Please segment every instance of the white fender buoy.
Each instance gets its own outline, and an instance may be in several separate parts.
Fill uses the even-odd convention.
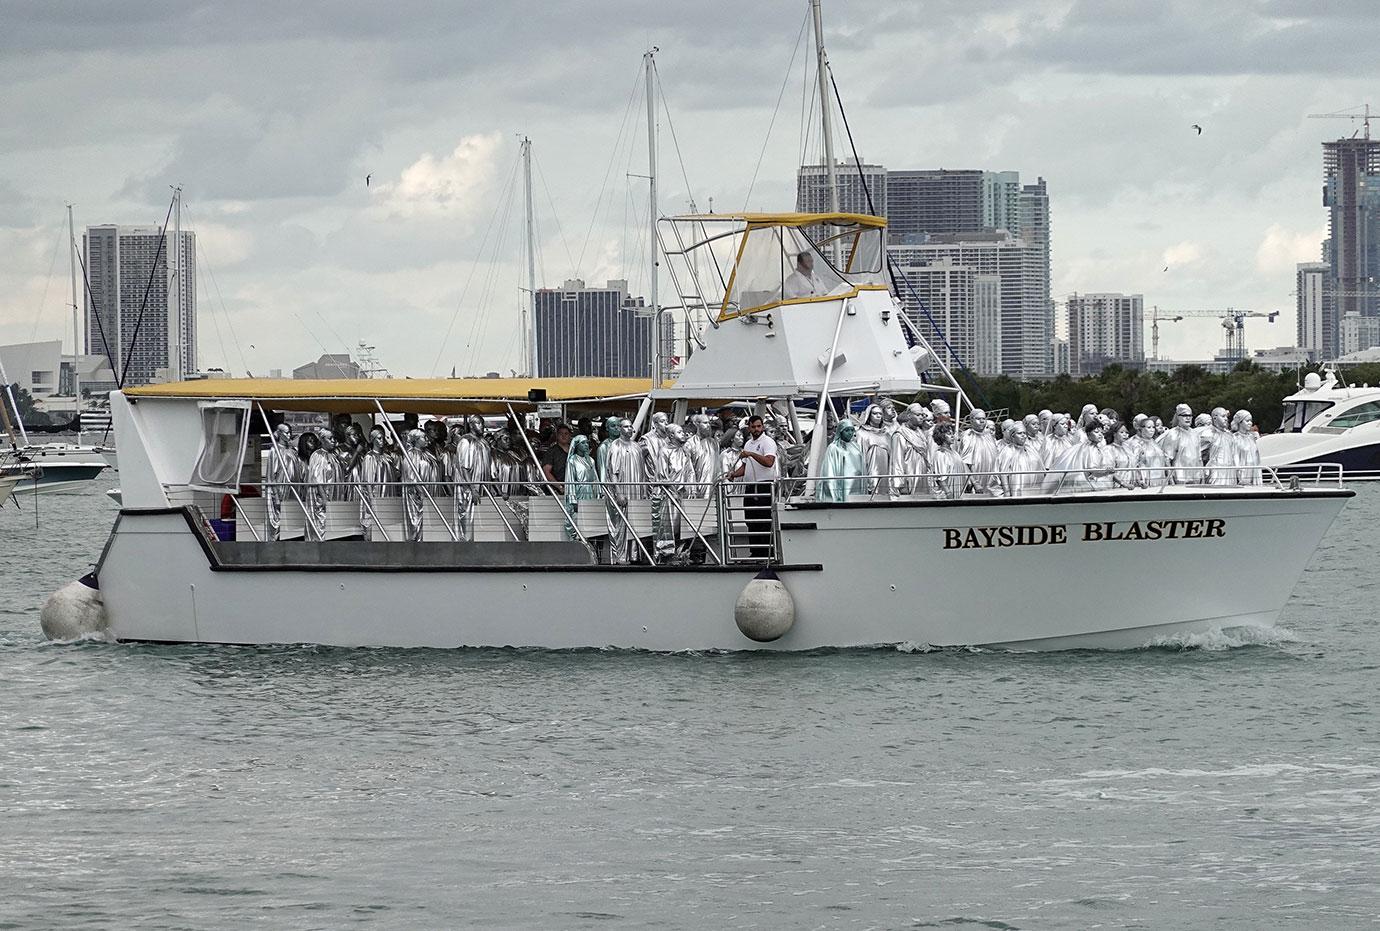
[[[740,631],[747,637],[757,642],[770,642],[778,639],[790,630],[795,620],[795,606],[791,594],[773,571],[767,568],[748,582],[736,600],[734,611],[735,621]]]
[[[109,625],[102,598],[93,575],[89,574],[79,580],[71,582],[56,591],[47,600],[40,611],[40,622],[43,633],[49,640],[74,640],[82,637],[104,633]]]

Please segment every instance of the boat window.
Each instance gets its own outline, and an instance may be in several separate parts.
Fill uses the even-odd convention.
[[[1353,427],[1366,423],[1380,420],[1380,400],[1361,405],[1340,415],[1330,423],[1330,427],[1342,429]]]
[[[733,275],[726,309],[729,315],[742,314],[790,300],[809,299],[847,290],[847,285],[800,229],[780,226],[748,228]]]
[[[1330,407],[1336,406],[1334,402],[1328,401],[1286,401],[1283,406],[1283,413],[1280,427],[1276,432],[1284,433],[1299,432],[1309,423]]]
[[[248,401],[200,402],[201,428],[201,445],[189,485],[195,490],[238,493],[241,468],[247,443],[250,410]]]

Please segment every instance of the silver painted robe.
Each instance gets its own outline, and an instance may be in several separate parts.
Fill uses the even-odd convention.
[[[391,456],[384,452],[376,452],[371,449],[361,457],[356,468],[357,491],[360,503],[360,520],[366,540],[374,540],[376,534],[382,538],[378,528],[381,518],[376,519],[375,501],[390,496],[390,491],[396,494],[396,483],[399,479]]]
[[[432,501],[428,496],[437,478],[436,459],[427,452],[409,449],[404,456],[402,472],[403,487],[404,539],[411,541],[422,540],[423,526],[427,510],[432,508]]]
[[[863,426],[858,428],[856,440],[862,455],[865,480],[864,487],[867,494],[879,493],[883,495],[890,495],[890,480],[878,477],[890,475],[894,471],[891,455],[890,436],[884,426],[878,427]]]
[[[1170,467],[1170,476],[1173,484],[1197,484],[1202,482],[1201,449],[1198,433],[1192,428],[1176,426],[1167,430],[1157,441]]]
[[[692,463],[691,477],[687,480],[695,484],[687,490],[687,497],[706,497],[710,495],[713,485],[721,475],[721,467],[718,443],[711,437],[704,437],[697,434],[688,437],[684,445]]]
[[[619,438],[611,445],[606,461],[606,471],[602,477],[606,484],[607,500],[607,517],[610,541],[610,555],[613,563],[624,564],[629,562],[634,545],[630,537],[628,524],[624,518],[631,520],[627,506],[628,501],[644,499],[648,497],[642,449],[637,443]]]
[[[282,510],[283,503],[301,496],[302,490],[292,488],[290,484],[285,487],[276,483],[293,483],[302,481],[304,471],[298,454],[291,447],[274,444],[268,452],[265,498],[269,540],[278,540],[281,532]]]
[[[1040,494],[1044,476],[1043,460],[1039,450],[1027,446],[1021,447],[1011,444],[1003,443],[998,451],[996,466],[999,480],[993,490],[995,496],[1022,497]]]
[[[483,483],[492,481],[492,459],[489,445],[480,437],[471,432],[459,436],[451,456],[451,475],[455,485],[453,507],[455,522],[460,541],[472,541],[474,537],[474,517],[477,504],[487,496]]]
[[[308,484],[307,497],[306,531],[308,539],[323,540],[327,522],[328,501],[339,500],[340,489],[345,480],[339,459],[334,453],[323,448],[314,451],[308,461],[306,479]]]
[[[968,478],[968,470],[962,456],[951,448],[937,445],[931,455],[930,467],[929,488],[932,497],[944,499],[957,499],[962,497]]]
[[[923,431],[903,424],[892,434],[890,457],[893,470],[897,476],[893,483],[893,492],[899,495],[922,495],[928,492],[922,477],[929,471],[929,443]]]
[[[1258,436],[1251,430],[1243,430],[1232,433],[1236,452],[1237,474],[1236,484],[1246,486],[1263,484],[1263,478],[1258,447]]]
[[[997,479],[995,475],[997,454],[998,450],[996,440],[985,430],[979,431],[968,429],[963,432],[960,447],[962,457],[970,475],[973,486],[977,494],[990,494],[997,485]]]
[[[1212,427],[1203,434],[1207,444],[1207,472],[1206,479],[1209,484],[1221,486],[1237,485],[1238,447],[1234,436],[1229,430]]]

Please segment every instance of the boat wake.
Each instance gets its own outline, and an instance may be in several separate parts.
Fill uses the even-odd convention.
[[[1292,630],[1282,627],[1267,628],[1245,626],[1241,627],[1216,628],[1203,632],[1179,634],[1152,638],[1141,649],[1182,651],[1197,650],[1208,652],[1224,651],[1243,647],[1264,646],[1276,646],[1301,642],[1301,638]]]

